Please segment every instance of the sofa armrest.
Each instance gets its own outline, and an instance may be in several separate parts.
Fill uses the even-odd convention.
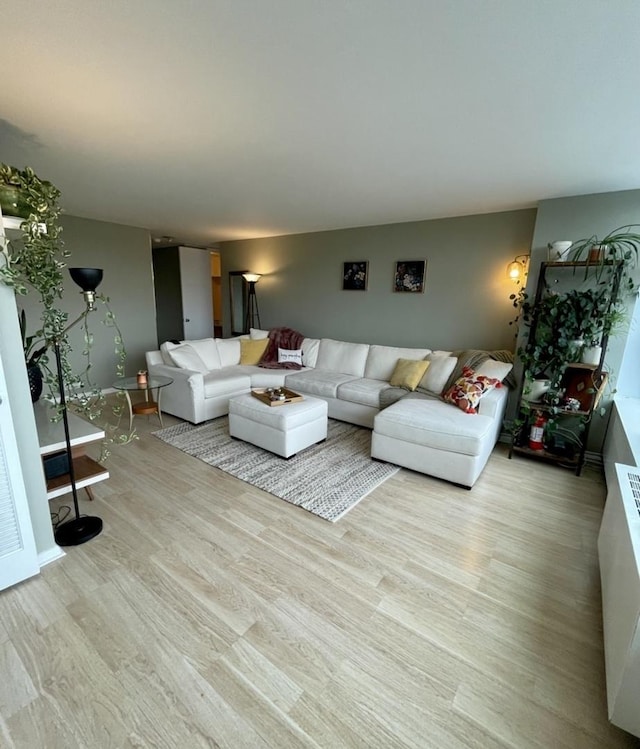
[[[502,417],[509,392],[509,388],[503,385],[501,387],[492,389],[481,398],[477,410],[478,414],[491,417],[491,418]]]
[[[170,387],[176,384],[181,388],[185,382],[194,393],[199,393],[200,397],[204,397],[204,375],[199,372],[176,367],[169,366],[164,364],[152,364],[149,368],[149,374],[154,375],[159,375],[172,378],[174,381]]]

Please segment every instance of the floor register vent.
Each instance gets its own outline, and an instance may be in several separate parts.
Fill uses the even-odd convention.
[[[640,518],[640,474],[629,471],[627,474],[629,485],[630,490],[635,502],[636,509]]]

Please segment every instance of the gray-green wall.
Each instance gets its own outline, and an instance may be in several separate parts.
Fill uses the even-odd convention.
[[[69,267],[99,267],[104,269],[104,278],[98,290],[110,299],[110,305],[122,333],[127,353],[127,374],[132,374],[145,366],[144,351],[157,349],[155,310],[150,240],[149,231],[143,229],[64,215],[61,221],[65,248],[72,253],[66,262]],[[89,316],[89,329],[95,338],[91,353],[93,382],[103,388],[110,388],[116,376],[115,367],[116,361],[113,329],[103,325],[105,307],[98,302],[98,309]],[[69,312],[69,320],[73,319],[84,310],[84,302],[80,289],[64,271],[64,292],[60,307]],[[81,354],[84,344],[82,328],[78,326],[69,332],[69,339],[73,349],[72,361],[75,369],[81,368],[84,361]],[[39,314],[35,293],[17,301],[27,310],[28,329],[31,333],[37,326]]]
[[[508,297],[516,287],[506,276],[506,266],[517,254],[528,254],[533,232],[536,210],[530,209],[498,213],[222,243],[220,247],[224,284],[225,335],[229,334],[229,305],[226,275],[229,271],[245,269],[264,274],[256,287],[262,327],[289,326],[310,337],[324,337],[389,345],[424,346],[436,349],[479,348],[514,348],[514,330],[508,324],[515,314]],[[392,292],[395,261],[425,259],[427,263],[425,290],[424,294]],[[342,264],[348,261],[369,261],[368,291],[342,291]]]

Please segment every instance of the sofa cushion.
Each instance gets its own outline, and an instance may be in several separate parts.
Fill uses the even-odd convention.
[[[278,348],[278,363],[294,363],[302,366],[302,349],[286,349]]]
[[[264,338],[265,339],[243,340],[240,341],[241,352],[240,357],[240,365],[257,365],[268,345],[268,339]]]
[[[216,338],[215,340],[221,362],[222,367],[237,365],[240,361],[241,349],[240,338],[226,339],[222,339]]]
[[[264,330],[251,328],[249,333],[252,340],[256,340],[267,339],[269,334],[269,330]]]
[[[437,354],[435,352],[426,357],[430,365],[417,387],[418,391],[439,395],[442,393],[448,380],[456,366],[457,362],[457,357],[449,356],[447,353]]]
[[[443,399],[447,402],[455,405],[467,414],[477,414],[476,408],[480,400],[486,392],[494,388],[501,385],[501,381],[495,378],[491,378],[476,374],[470,367],[464,367],[462,371],[462,375],[443,395]]]
[[[195,349],[189,344],[184,344],[173,347],[168,353],[170,358],[174,366],[184,369],[205,374],[209,370]]]
[[[299,392],[325,397],[338,398],[338,386],[357,378],[350,375],[332,371],[320,370],[316,368],[287,375],[285,382],[287,387]]]
[[[303,366],[312,368],[316,366],[319,348],[320,339],[304,338],[302,345],[302,362]]]
[[[316,367],[322,370],[363,377],[370,344],[352,343],[323,338],[320,342]]]
[[[389,381],[389,385],[393,387],[399,387],[411,391],[415,390],[429,366],[429,361],[424,360],[413,360],[400,358],[398,361]]]
[[[503,381],[513,369],[513,363],[503,362],[491,359],[487,359],[475,369],[476,374],[496,379]]]
[[[255,366],[241,368],[251,376],[251,388],[259,387],[282,387],[285,383],[285,377],[293,371],[290,369],[267,369]]]
[[[409,395],[376,415],[374,423],[374,432],[396,439],[445,451],[473,456],[480,455],[495,424],[494,419],[488,416],[477,415],[471,418],[461,410],[434,397],[426,396],[413,397]]]
[[[423,360],[430,353],[430,349],[424,348],[408,348],[374,345],[370,345],[364,373],[364,377],[374,379],[382,380],[386,382],[390,380],[398,359],[417,360]]]
[[[340,400],[347,401],[379,409],[381,393],[389,389],[389,385],[385,382],[378,380],[363,378],[358,378],[349,381],[338,386],[337,395]]]
[[[235,394],[244,390],[248,391],[251,387],[251,379],[249,375],[222,369],[212,371],[204,375],[203,380],[205,398]]]
[[[194,348],[204,363],[208,370],[220,369],[222,365],[215,340],[212,338],[201,339],[184,341],[183,343],[187,343]]]

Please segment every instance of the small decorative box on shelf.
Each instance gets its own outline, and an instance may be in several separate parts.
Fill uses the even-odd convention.
[[[303,396],[285,387],[278,388],[260,388],[251,390],[252,395],[262,402],[269,406],[279,406],[304,400]]]
[[[579,363],[572,363],[567,366],[563,377],[562,386],[565,399],[573,399],[579,402],[579,413],[589,413],[597,408],[605,387],[608,377],[608,372],[597,372],[597,366]]]

